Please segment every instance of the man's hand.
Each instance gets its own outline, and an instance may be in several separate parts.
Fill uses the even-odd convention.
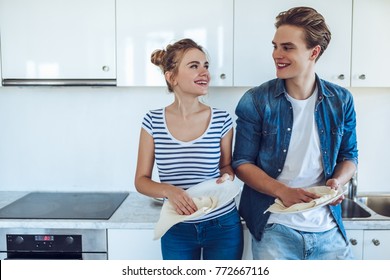
[[[338,188],[342,187],[338,180],[333,178],[328,180],[327,179],[326,185],[333,189],[338,190]],[[335,206],[341,203],[345,198],[344,194],[343,196],[342,194],[338,199],[328,205],[330,205]]]

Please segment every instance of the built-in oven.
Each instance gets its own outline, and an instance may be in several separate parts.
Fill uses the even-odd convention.
[[[90,193],[80,192],[33,192],[24,196],[0,209],[0,219],[6,219],[21,220],[20,225],[26,224],[26,228],[0,228],[0,259],[107,259],[107,229],[82,229],[74,228],[58,229],[54,227],[50,227],[51,223],[61,220],[73,220],[74,224],[79,220],[88,220],[93,221],[108,220],[127,197],[129,193],[123,192],[94,192]],[[42,221],[42,228],[33,228],[28,225],[31,220],[37,225],[37,220]]]
[[[107,249],[107,235],[105,229],[40,229],[20,228],[16,229],[8,228],[2,228],[0,231],[0,259],[6,259],[10,260],[22,259],[26,260],[33,259],[63,259],[86,260],[106,260],[108,256]]]

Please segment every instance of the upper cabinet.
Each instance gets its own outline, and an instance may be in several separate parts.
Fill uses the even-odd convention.
[[[390,24],[390,0],[296,0],[292,1],[278,0],[205,0],[191,1],[169,0],[33,0],[0,0],[0,73],[4,85],[25,84],[51,84],[55,81],[66,84],[79,83],[126,86],[166,86],[161,70],[150,62],[152,52],[185,37],[191,38],[204,47],[208,54],[213,86],[255,86],[276,77],[272,53],[273,47],[271,42],[275,32],[275,17],[281,12],[295,6],[311,6],[324,15],[332,33],[332,39],[327,49],[317,63],[316,70],[320,77],[345,87],[390,87],[386,67],[390,62],[390,58],[384,55],[390,42],[390,33],[387,29]]]
[[[189,1],[167,0],[163,1],[153,0],[132,1],[124,0],[117,0],[117,86],[166,86],[165,80],[159,68],[150,62],[150,56],[154,50],[163,48],[168,44],[187,37],[192,39],[205,48],[208,54],[210,63],[211,86],[233,86],[233,0],[207,0]]]
[[[272,56],[273,47],[272,42],[275,31],[275,18],[280,12],[296,6],[309,6],[314,8],[324,16],[332,34],[332,38],[328,47],[317,63],[316,70],[320,77],[343,86],[350,86],[351,44],[352,0],[341,1],[337,0],[330,0],[326,1],[318,0],[299,0],[295,1],[275,0],[271,1],[263,0],[235,0],[234,53],[234,86],[256,86],[268,80],[275,78],[275,68]]]
[[[2,87],[1,78],[2,80],[2,70],[1,69],[2,69],[1,65],[2,67],[1,54],[1,50],[2,49],[0,47],[0,83],[0,87]],[[1,36],[0,37],[0,46],[1,47]],[[1,31],[1,27],[0,29]]]
[[[116,74],[115,33],[115,0],[36,0],[32,1],[20,0],[0,0],[0,20],[2,65],[3,79],[31,80],[38,79],[100,79],[113,80],[115,85]]]
[[[353,15],[353,32],[352,55],[352,74],[351,85],[358,87],[390,87],[390,81],[387,67],[390,63],[390,59],[387,48],[390,44],[390,33],[388,29],[390,25],[390,1],[386,0],[354,0]]]

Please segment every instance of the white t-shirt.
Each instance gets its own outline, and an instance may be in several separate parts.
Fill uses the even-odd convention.
[[[318,89],[316,88],[312,95],[307,100],[297,100],[286,94],[287,99],[291,102],[294,117],[291,138],[284,167],[277,180],[282,182],[291,187],[300,188],[305,188],[318,185],[324,185],[324,178],[320,144],[319,137],[314,115],[315,106],[318,96]],[[291,214],[278,214],[272,213],[267,223],[276,223],[285,225],[298,230],[312,232],[319,232],[328,230],[336,226],[336,225],[328,207],[324,206],[316,209],[304,212]]]

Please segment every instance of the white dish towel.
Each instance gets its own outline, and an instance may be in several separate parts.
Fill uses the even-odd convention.
[[[193,200],[198,210],[190,215],[182,215],[178,214],[170,202],[166,200],[163,205],[161,210],[159,219],[155,227],[154,234],[154,240],[161,238],[173,225],[184,221],[198,218],[219,208],[230,202],[240,192],[240,188],[231,181],[228,180],[220,184],[216,184],[216,179],[212,179],[203,182],[190,188],[186,191]]]
[[[327,186],[316,186],[305,189],[308,191],[319,195],[319,198],[313,200],[309,202],[305,203],[304,202],[295,204],[288,207],[284,206],[280,199],[275,199],[275,203],[270,206],[264,213],[268,211],[275,213],[297,213],[316,208],[316,207],[325,205],[332,202],[343,194],[347,190],[343,187],[341,187],[337,190],[332,189]]]
[[[198,210],[190,215],[179,215],[169,201],[165,201],[162,207],[159,221],[157,222],[154,233],[154,238],[155,240],[160,238],[174,225],[178,223],[183,221],[200,217],[206,214],[215,209],[217,202],[217,198],[207,197],[201,197],[197,198],[192,198]]]

